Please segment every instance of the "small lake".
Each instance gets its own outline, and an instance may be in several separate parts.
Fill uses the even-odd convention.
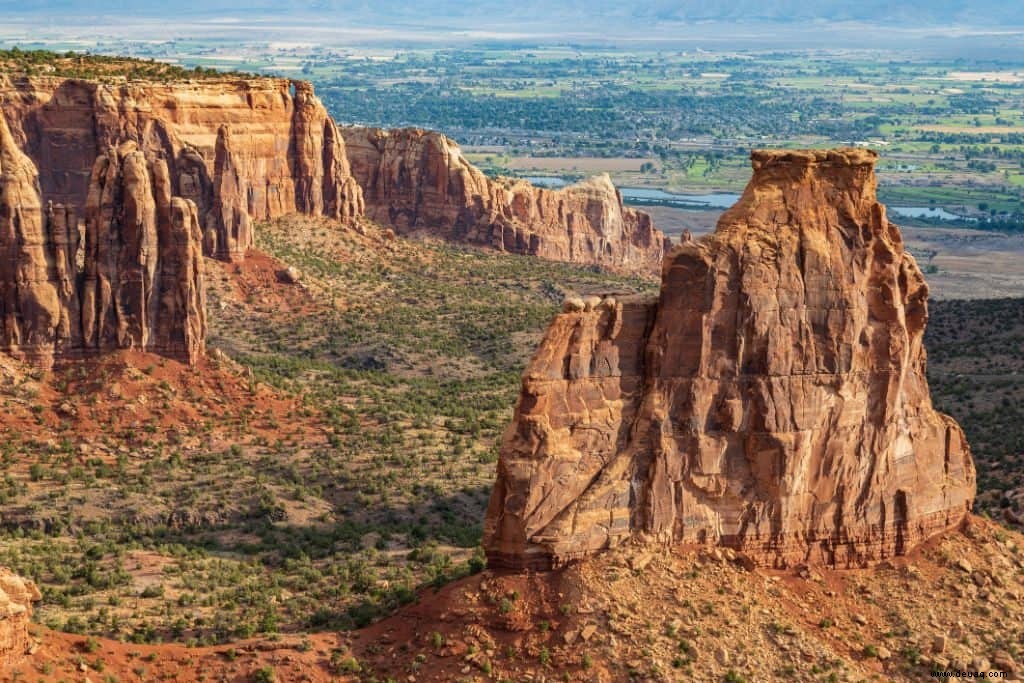
[[[660,189],[644,188],[618,187],[625,203],[641,205],[652,204],[670,206],[687,209],[726,209],[735,204],[740,195],[735,193],[678,194],[666,192]],[[535,186],[551,188],[560,188],[571,184],[563,178],[550,176],[537,176],[523,178]]]
[[[560,177],[548,176],[527,176],[521,178],[535,186],[549,188],[560,188],[570,184],[569,182]]]
[[[969,218],[949,212],[939,207],[923,207],[919,206],[915,207],[889,206],[888,211],[892,214],[908,218],[920,218],[947,221],[960,220],[974,220]]]
[[[698,208],[725,209],[730,207],[738,201],[740,195],[735,193],[676,194],[663,191],[659,189],[619,187],[625,202],[638,203],[649,202],[685,208]]]

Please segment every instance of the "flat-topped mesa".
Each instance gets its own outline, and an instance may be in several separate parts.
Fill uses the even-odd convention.
[[[833,150],[759,150],[752,153],[753,176],[737,203],[723,214],[719,227],[719,232],[735,221],[750,225],[771,226],[783,219],[783,224],[802,229],[822,229],[832,226],[840,212],[853,220],[871,222],[873,211],[884,211],[884,207],[877,202],[874,166],[878,156],[874,151],[860,148],[845,148]],[[884,223],[884,216],[878,221]]]
[[[738,203],[724,214],[714,234],[674,247],[665,258],[658,301],[629,300],[585,306],[570,304],[553,322],[525,374],[514,421],[506,433],[485,526],[485,546],[492,566],[545,568],[560,565],[633,537],[666,543],[723,545],[743,551],[759,564],[781,566],[804,562],[850,567],[904,554],[927,538],[961,524],[975,496],[975,472],[966,439],[956,422],[932,409],[927,382],[922,338],[927,317],[927,285],[875,195],[874,153],[863,150],[753,153],[754,176]]]
[[[368,216],[405,234],[421,233],[513,253],[533,255],[554,260],[600,265],[623,272],[656,273],[670,241],[654,227],[648,214],[623,206],[621,196],[605,175],[558,191],[535,187],[524,181],[491,179],[467,161],[456,144],[439,133],[410,128],[387,131],[373,128],[347,127],[341,130],[353,175],[361,186]]]
[[[361,190],[349,172],[342,138],[309,83],[268,78],[240,79],[228,77],[198,81],[100,83],[86,80],[43,77],[0,77],[0,98],[4,103],[3,111],[16,143],[38,167],[42,203],[52,202],[74,208],[82,216],[93,162],[108,150],[131,140],[148,159],[164,158],[168,166],[172,194],[195,202],[208,255],[232,261],[241,260],[252,243],[252,224],[295,212],[349,219],[362,215]]]
[[[16,575],[6,568],[0,566],[0,673],[9,672],[11,668],[20,664],[31,649],[31,638],[29,632],[33,603],[41,599],[41,593],[34,583]]]

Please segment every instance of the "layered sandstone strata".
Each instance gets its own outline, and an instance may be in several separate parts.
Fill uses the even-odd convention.
[[[450,240],[489,247],[513,253],[533,255],[549,259],[606,266],[620,271],[654,273],[659,269],[668,241],[645,213],[623,206],[622,197],[605,175],[559,190],[537,188],[524,181],[492,180],[465,159],[457,145],[439,133],[413,129],[384,130],[354,127],[342,129],[352,172],[362,188],[368,216],[405,234],[424,233]]]
[[[96,160],[86,204],[84,274],[81,293],[82,347],[100,351],[128,348],[146,349],[192,363],[202,354],[206,331],[205,288],[202,272],[202,238],[196,207],[192,201],[172,196],[169,170],[164,159],[149,161],[133,142],[127,142]]]
[[[390,131],[337,127],[307,82],[278,79],[215,79],[190,82],[99,82],[75,79],[0,76],[0,98],[14,141],[38,168],[41,205],[53,202],[83,215],[93,162],[108,149],[132,141],[149,160],[163,159],[167,165],[172,193],[196,204],[206,254],[230,261],[241,260],[253,243],[253,224],[295,212],[347,220],[363,215],[365,195],[370,217],[407,234],[414,233],[562,261],[600,265],[626,272],[657,273],[668,242],[647,214],[623,206],[620,195],[605,175],[562,190],[537,189],[524,181],[491,180],[464,159],[457,146],[441,134],[412,129]]]
[[[36,349],[54,345],[55,332],[62,322],[62,298],[73,285],[66,270],[68,260],[62,252],[68,249],[66,215],[60,211],[51,223],[44,214],[38,189],[38,177],[34,164],[16,145],[4,121],[0,117],[0,312],[3,316],[0,331],[0,347],[18,357],[33,353]],[[47,224],[54,226],[54,238],[50,237]],[[63,223],[61,231],[57,229],[58,220]]]
[[[975,495],[975,471],[960,426],[931,407],[922,339],[927,317],[927,285],[875,195],[874,152],[850,150],[753,153],[754,176],[738,203],[723,215],[713,235],[674,247],[665,259],[659,298],[571,302],[553,323],[526,372],[514,420],[506,434],[485,527],[485,544],[492,566],[550,567],[638,536],[660,542],[716,544],[743,550],[759,563],[780,566],[800,561],[852,567],[906,552],[927,538],[961,523]]]
[[[74,207],[49,202],[43,210],[37,168],[15,142],[4,120],[0,118],[0,341],[1,351],[48,369],[57,358],[121,349],[149,350],[193,363],[203,351],[206,327],[200,227],[194,202],[173,195],[170,172],[165,159],[150,159],[131,141],[101,154],[94,164],[84,204],[84,241]]]
[[[361,191],[349,172],[342,137],[308,83],[274,79],[228,79],[167,83],[145,82],[101,83],[83,80],[40,77],[0,78],[0,97],[14,140],[39,169],[41,200],[74,208],[81,215],[84,211],[93,163],[110,148],[131,141],[151,160],[160,159],[167,165],[172,194],[195,202],[208,255],[239,261],[253,242],[252,223],[295,212],[348,219],[362,214]]]
[[[30,649],[31,644],[28,628],[31,620],[32,603],[41,599],[41,595],[35,584],[14,574],[7,569],[0,567],[0,672],[6,671],[21,662]]]

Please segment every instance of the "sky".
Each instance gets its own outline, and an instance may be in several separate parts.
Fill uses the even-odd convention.
[[[258,13],[275,15],[314,14],[381,23],[422,20],[426,24],[435,24],[447,20],[461,24],[467,21],[489,24],[500,24],[507,21],[543,22],[571,18],[589,25],[628,23],[640,29],[645,24],[664,22],[729,21],[825,22],[850,21],[907,26],[973,25],[978,26],[1024,25],[1024,3],[1017,0],[638,0],[631,2],[619,0],[518,0],[501,2],[472,0],[303,0],[184,0],[149,2],[132,0],[0,0],[0,13],[56,16],[76,14],[164,16],[179,17],[184,13],[207,15],[216,14],[239,16]]]

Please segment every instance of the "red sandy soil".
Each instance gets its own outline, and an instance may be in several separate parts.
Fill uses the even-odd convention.
[[[627,546],[549,574],[482,573],[419,595],[419,601],[391,617],[358,632],[283,636],[277,640],[252,640],[218,647],[148,646],[99,641],[90,648],[87,638],[36,629],[41,644],[30,661],[20,667],[26,681],[100,681],[108,674],[125,683],[140,681],[251,681],[260,669],[271,666],[278,681],[396,680],[412,681],[675,681],[692,680],[685,671],[702,672],[717,682],[734,668],[749,680],[819,680],[815,666],[836,667],[840,680],[926,680],[930,667],[987,666],[1004,645],[968,616],[979,603],[998,614],[1000,631],[1013,635],[1022,622],[1022,537],[986,520],[974,517],[963,531],[933,540],[907,556],[861,571],[805,568],[747,571],[718,549]],[[945,652],[931,652],[934,637],[951,633]],[[689,664],[678,662],[680,640],[686,641]],[[341,673],[345,663],[361,667],[362,673]],[[906,652],[919,651],[922,661],[910,664]],[[867,652],[876,643],[883,656]],[[650,667],[663,672],[662,677],[650,676]],[[702,604],[700,617],[688,611]]]

